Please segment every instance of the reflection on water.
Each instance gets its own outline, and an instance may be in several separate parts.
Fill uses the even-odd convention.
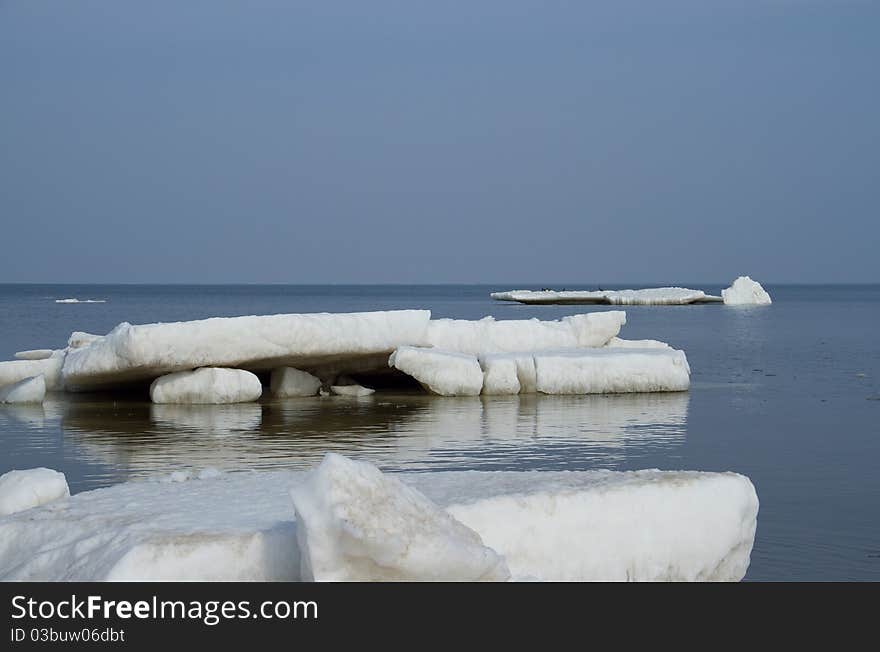
[[[57,446],[60,437],[65,458],[111,468],[114,482],[122,476],[140,478],[186,468],[215,468],[226,471],[252,469],[307,468],[331,450],[373,460],[386,468],[398,470],[568,468],[616,467],[630,455],[657,448],[668,449],[684,443],[688,404],[688,393],[663,394],[592,396],[437,397],[418,394],[383,394],[362,398],[335,397],[274,400],[251,404],[212,406],[157,405],[139,401],[114,401],[75,396],[38,407],[0,409],[0,418],[19,422],[43,435],[28,434],[30,446]],[[107,484],[98,477],[90,485]]]

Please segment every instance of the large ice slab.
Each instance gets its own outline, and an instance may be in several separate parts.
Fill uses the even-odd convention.
[[[544,290],[516,290],[491,293],[493,300],[512,301],[528,304],[595,304],[618,305],[684,305],[700,303],[714,303],[723,301],[721,297],[707,294],[700,290],[678,287],[664,287],[660,288],[591,291],[581,290],[564,291]]]
[[[27,470],[12,470],[0,476],[0,516],[18,513],[69,496],[70,492],[64,474],[53,470],[41,467]]]
[[[27,378],[18,382],[0,387],[0,403],[9,404],[31,404],[42,403],[45,397],[46,391],[46,384],[43,375]]]
[[[431,321],[428,326],[427,345],[443,350],[473,355],[492,353],[552,349],[568,347],[595,347],[602,346],[619,333],[620,329],[626,322],[626,313],[622,311],[604,311],[564,317],[560,320],[508,320],[496,321],[492,316],[477,321],[467,320],[441,319]]]
[[[258,400],[262,393],[262,386],[258,376],[246,370],[211,367],[204,367],[191,371],[177,372],[162,376],[153,381],[150,388],[150,397],[154,404],[219,404],[242,403]]]
[[[107,335],[84,346],[70,350],[63,366],[64,383],[71,389],[81,389],[135,380],[151,379],[167,373],[209,366],[242,368],[252,371],[288,366],[308,370],[312,366],[379,354],[389,355],[398,345],[423,344],[431,312],[424,310],[404,310],[386,312],[293,314],[216,318],[186,322],[134,325],[122,323]]]
[[[578,351],[565,351],[534,355],[536,391],[547,394],[585,394],[684,391],[690,386],[690,370],[684,351],[654,347],[650,348],[607,348]]]
[[[722,294],[723,300],[726,305],[768,305],[772,303],[771,297],[764,289],[761,284],[753,280],[747,276],[740,276],[734,281],[730,287],[722,290]]]
[[[445,396],[479,396],[483,383],[483,373],[475,356],[429,348],[409,347],[400,347],[390,356],[388,364],[414,378],[427,390],[432,393]]]
[[[478,534],[462,524],[420,492],[391,475],[384,475],[372,464],[354,461],[335,454],[328,454],[320,465],[291,490],[297,521],[297,538],[300,554],[302,579],[313,581],[501,581],[509,579],[510,573],[502,557],[482,542]]]
[[[479,535],[483,543],[502,556],[515,579],[572,580],[740,580],[747,570],[757,522],[758,500],[749,478],[731,473],[638,471],[628,472],[593,471],[589,472],[450,472],[395,475]],[[302,472],[238,473],[176,483],[138,482],[87,492],[30,511],[0,518],[0,580],[293,580],[301,578],[297,525],[289,491],[304,480]],[[368,536],[358,533],[355,552],[368,547],[373,558],[400,559],[402,537],[392,539],[385,550],[377,530]],[[366,494],[346,509],[359,524],[377,508]],[[406,526],[391,508],[373,526],[394,532]],[[327,506],[315,505],[321,518],[330,518],[329,536],[346,526],[322,512]],[[409,506],[402,514],[410,516],[419,512]],[[393,488],[383,484],[385,493],[394,494]],[[332,541],[337,550],[344,542]]]
[[[545,394],[584,394],[686,391],[690,383],[690,369],[684,352],[658,341],[628,341],[615,339],[605,347],[486,354],[478,357],[432,349],[402,347],[391,356],[389,364],[416,379],[431,392],[445,396],[502,395],[539,392]]]

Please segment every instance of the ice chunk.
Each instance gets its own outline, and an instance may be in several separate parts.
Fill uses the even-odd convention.
[[[282,367],[272,371],[270,386],[272,395],[280,398],[289,397],[305,397],[317,395],[321,385],[321,380],[309,373],[290,367]]]
[[[731,473],[591,471],[587,472],[438,472],[395,475],[479,535],[484,544],[505,558],[513,577],[549,580],[739,580],[745,575],[754,538],[759,501],[748,478]],[[303,481],[303,474],[287,471],[242,473],[176,483],[134,482],[75,495],[71,499],[0,519],[0,580],[296,580],[301,576],[298,536],[289,490]],[[381,511],[372,528],[356,530],[356,543],[376,558],[399,560],[400,531],[418,509],[405,503],[400,513],[373,501],[385,493],[359,493],[350,479],[341,486],[351,492],[352,503],[340,494],[320,496],[309,490],[310,498],[350,511],[355,524]],[[438,548],[435,569],[461,565],[461,550]],[[393,572],[425,571],[404,555],[408,566],[398,565]],[[334,517],[332,527],[346,527]],[[392,491],[395,506],[401,495]]]
[[[519,290],[491,293],[493,299],[505,301],[514,301],[527,304],[596,304],[619,305],[682,305],[700,303],[713,303],[722,301],[721,297],[709,295],[702,291],[678,287],[664,287],[641,289],[584,291],[580,290],[568,291],[540,290],[542,291]]]
[[[477,360],[474,356],[434,349],[411,347],[400,347],[390,356],[388,364],[414,378],[432,393],[447,396],[475,396],[480,393],[483,382],[483,373]]]
[[[722,294],[723,300],[726,305],[768,305],[772,303],[770,296],[759,283],[746,276],[740,276],[734,281],[730,287],[722,290]]]
[[[42,360],[50,358],[55,351],[51,349],[36,349],[34,350],[29,350],[17,352],[13,355],[17,360]]]
[[[672,349],[652,348],[639,349],[631,348],[603,348],[581,351],[565,351],[535,354],[536,391],[547,394],[580,394],[677,391],[688,390],[690,382],[690,369],[684,352]]]
[[[43,375],[27,378],[16,383],[0,387],[0,403],[15,404],[42,403],[45,397],[46,391],[46,384]]]
[[[63,389],[62,373],[61,373],[65,358],[66,350],[57,350],[52,353],[50,357],[37,360],[26,359],[0,362],[0,387],[16,383],[29,378],[42,375],[45,381],[46,389],[50,391]]]
[[[300,551],[301,575],[304,580],[333,581],[409,580],[448,581],[504,580],[509,579],[509,572],[500,556],[482,543],[478,534],[464,526],[416,490],[394,477],[382,474],[375,466],[364,462],[356,462],[335,454],[328,454],[318,468],[303,482],[291,490],[297,518],[297,539]]]
[[[330,387],[331,392],[336,395],[354,397],[364,397],[376,393],[374,389],[365,387],[357,384],[350,384],[348,385],[334,385]]]
[[[65,362],[63,372],[66,385],[75,390],[133,380],[154,378],[166,373],[204,367],[236,367],[256,371],[286,366],[307,369],[315,365],[379,354],[389,355],[398,345],[423,344],[430,312],[423,310],[333,314],[323,313],[215,318],[186,322],[139,325],[120,324],[110,334],[83,347],[72,349]]]
[[[518,394],[523,388],[518,376],[517,358],[509,354],[495,354],[480,358],[479,362],[483,372],[483,382],[482,393],[489,395],[509,395]]]
[[[0,516],[13,514],[45,504],[70,495],[69,489],[64,474],[50,469],[41,467],[27,470],[12,470],[0,476]]]
[[[177,372],[159,377],[151,384],[150,391],[151,400],[155,403],[194,404],[215,404],[238,403],[254,401],[260,398],[262,391],[261,383],[256,375],[245,370],[210,367],[204,367],[193,371]]]
[[[626,313],[622,311],[604,311],[570,316],[555,321],[527,320],[509,320],[497,321],[491,316],[477,321],[445,319],[433,320],[428,325],[427,343],[435,348],[472,355],[529,350],[539,350],[570,347],[597,347],[603,345],[619,333],[620,329],[626,322]]]

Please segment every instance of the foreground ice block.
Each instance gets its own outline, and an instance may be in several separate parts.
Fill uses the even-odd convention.
[[[320,379],[309,373],[290,367],[283,367],[272,371],[270,383],[270,390],[272,395],[279,398],[302,397],[314,396],[318,394],[322,384]]]
[[[507,320],[497,321],[491,317],[475,320],[433,319],[428,326],[427,345],[438,349],[471,355],[528,350],[539,350],[569,347],[601,347],[619,333],[620,329],[626,322],[626,313],[622,311],[604,311],[564,317],[557,321],[527,320]]]
[[[722,294],[723,300],[726,305],[768,305],[772,303],[771,297],[759,283],[746,276],[740,276],[734,281],[730,287],[722,290]]]
[[[263,392],[259,378],[254,374],[245,370],[205,367],[192,371],[177,372],[159,377],[150,386],[150,397],[154,404],[218,404],[241,403],[258,400]]]
[[[24,470],[12,470],[0,476],[0,516],[12,514],[26,510],[69,496],[69,489],[64,474],[44,467]]]
[[[364,397],[369,396],[375,393],[374,389],[365,387],[358,384],[349,384],[345,385],[332,385],[330,388],[331,393],[338,396],[359,397]]]
[[[483,545],[479,535],[459,522],[421,493],[392,476],[383,474],[372,464],[353,461],[336,454],[328,454],[322,464],[290,491],[296,511],[297,535],[301,564],[301,579],[311,581],[462,581],[507,580],[511,575],[500,555]]]
[[[479,396],[483,382],[483,374],[478,361],[474,356],[429,348],[407,347],[400,347],[389,358],[388,365],[416,379],[425,389],[432,393],[445,396]]]
[[[543,290],[539,291],[527,290],[519,290],[491,293],[493,299],[504,301],[513,301],[528,304],[595,304],[618,305],[683,305],[703,303],[715,303],[723,301],[721,297],[707,294],[700,290],[677,287],[663,287],[642,289],[583,291],[579,290],[565,291]]]
[[[42,403],[46,394],[46,384],[43,375],[28,378],[13,384],[0,387],[0,403],[11,404],[29,404]]]
[[[747,477],[731,473],[638,471],[628,472],[595,471],[591,472],[442,472],[394,475],[479,535],[482,543],[503,557],[514,579],[569,580],[740,580],[747,570],[757,522],[758,499]],[[293,580],[301,578],[297,527],[289,491],[305,480],[301,472],[252,472],[174,483],[134,482],[80,494],[33,510],[0,518],[0,580]],[[321,524],[331,523],[321,534],[330,540],[314,551],[324,556],[323,545],[359,555],[368,549],[372,559],[400,560],[409,518],[421,512],[412,503],[403,510],[378,508],[368,493],[357,493],[358,482],[338,468],[331,486],[341,483],[346,492],[325,496],[326,504],[313,503]],[[448,533],[440,527],[440,537],[424,541],[439,557],[429,562],[437,569],[444,560],[459,565],[461,549],[436,546]],[[412,494],[393,490],[399,485],[382,483],[383,504],[394,505]],[[352,533],[338,517],[343,513],[352,520]],[[383,548],[382,532],[396,533]],[[342,502],[346,504],[344,512],[325,510]],[[476,549],[471,547],[464,558],[472,563]],[[376,530],[359,529],[367,521]],[[398,563],[395,573],[411,567]],[[382,518],[368,521],[379,509]]]
[[[186,322],[137,325],[122,323],[106,336],[69,351],[63,369],[65,384],[75,390],[154,378],[167,373],[209,366],[242,368],[252,371],[267,370],[287,366],[308,370],[313,366],[381,354],[387,357],[397,346],[423,343],[430,315],[428,310],[404,310],[386,312],[293,314],[216,318]]]

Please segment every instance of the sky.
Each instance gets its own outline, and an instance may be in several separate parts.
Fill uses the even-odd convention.
[[[880,2],[755,0],[575,1],[473,0],[261,1],[0,0],[0,282],[245,283],[628,283],[726,282],[743,273],[765,282],[880,282]]]

